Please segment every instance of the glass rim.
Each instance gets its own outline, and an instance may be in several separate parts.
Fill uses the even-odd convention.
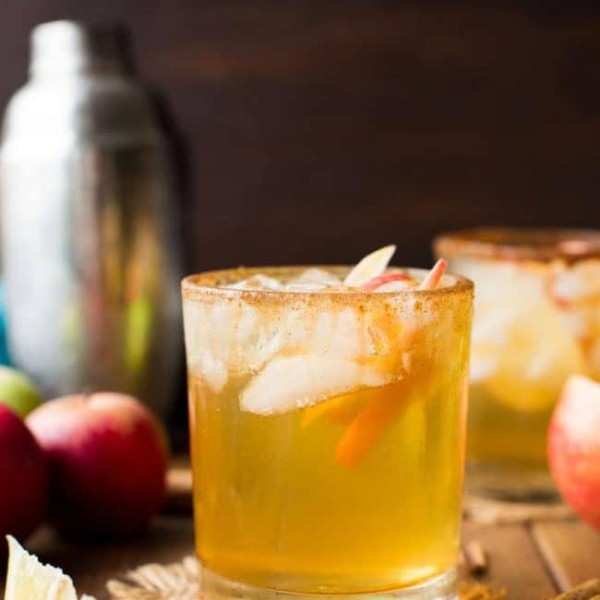
[[[335,273],[347,273],[354,265],[294,265],[251,267],[242,267],[205,271],[188,275],[181,280],[181,289],[184,300],[207,295],[219,295],[227,297],[268,298],[283,296],[291,298],[320,297],[358,298],[362,299],[371,298],[410,297],[412,296],[427,297],[450,295],[473,292],[474,284],[471,280],[461,275],[451,272],[446,272],[444,276],[450,276],[454,280],[452,284],[430,290],[420,290],[415,288],[383,292],[377,292],[365,290],[358,288],[350,288],[346,291],[326,290],[259,290],[219,287],[219,282],[224,281],[232,282],[241,280],[253,275],[262,274],[275,276],[293,273],[298,273],[311,268],[318,268]],[[424,269],[391,265],[386,271],[391,270],[402,272],[414,272],[424,275],[428,273],[430,269]]]
[[[571,263],[587,259],[600,257],[600,229],[555,228],[483,227],[453,231],[441,234],[434,239],[433,246],[436,255],[448,258],[463,256],[486,259],[543,261],[560,260]]]

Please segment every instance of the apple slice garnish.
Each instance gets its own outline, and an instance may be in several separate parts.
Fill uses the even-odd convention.
[[[350,287],[360,287],[370,280],[378,276],[383,274],[389,263],[396,249],[396,245],[388,245],[369,254],[357,263],[344,280],[343,285]]]
[[[377,441],[389,428],[407,405],[410,390],[407,386],[406,379],[402,381],[369,391],[372,396],[370,400],[346,428],[336,448],[335,457],[338,462],[349,467],[354,467],[362,461]]]
[[[354,467],[360,463],[379,439],[389,428],[405,407],[413,386],[417,385],[414,380],[409,377],[394,384],[381,388],[371,390],[372,398],[362,409],[347,427],[337,445],[335,457],[338,462],[349,467]],[[419,290],[433,290],[438,286],[447,267],[447,261],[440,258],[418,287]],[[407,351],[413,343],[416,333],[416,328],[409,326],[400,336],[399,347]]]
[[[48,565],[42,564],[36,556],[27,552],[13,536],[6,536],[8,544],[9,554],[4,600],[21,600],[25,598],[29,600],[37,600],[41,598],[57,600],[77,600],[77,596],[72,579],[58,568]],[[95,600],[92,596],[83,595],[80,600]]]
[[[366,283],[361,286],[365,291],[374,291],[380,287],[388,283],[395,282],[409,282],[413,280],[407,275],[403,273],[386,273],[369,279]]]
[[[442,258],[440,258],[419,286],[419,290],[432,290],[437,288],[447,268],[448,264],[446,260]]]
[[[352,422],[368,400],[370,399],[371,388],[364,388],[357,391],[353,391],[348,394],[340,395],[305,409],[301,424],[303,428],[317,422],[322,418],[325,418],[332,423],[345,426]]]

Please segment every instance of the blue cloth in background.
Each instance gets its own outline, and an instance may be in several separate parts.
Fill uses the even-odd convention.
[[[11,366],[12,364],[9,356],[7,335],[6,326],[5,301],[3,284],[0,280],[0,365],[6,365]]]

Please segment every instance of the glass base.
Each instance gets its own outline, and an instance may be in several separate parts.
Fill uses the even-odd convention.
[[[469,494],[510,502],[554,503],[559,501],[560,497],[550,474],[546,469],[529,467],[511,467],[488,463],[472,462],[467,465],[466,487]]]
[[[262,588],[232,581],[218,575],[203,567],[202,572],[202,596],[204,600],[229,600],[233,599],[246,600],[338,600],[409,600],[456,600],[457,596],[456,587],[457,578],[456,569],[451,569],[444,574],[426,582],[414,586],[377,592],[359,593],[317,593],[291,592]]]

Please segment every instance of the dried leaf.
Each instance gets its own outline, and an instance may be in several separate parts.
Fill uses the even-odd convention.
[[[201,578],[199,565],[195,557],[187,556],[180,562],[167,565],[149,564],[128,572],[121,580],[109,580],[107,585],[110,596],[116,600],[198,600],[201,596],[200,588]]]

